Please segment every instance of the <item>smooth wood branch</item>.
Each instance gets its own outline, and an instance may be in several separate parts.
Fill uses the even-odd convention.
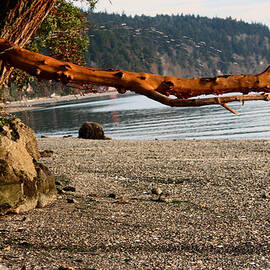
[[[190,78],[190,79],[156,75],[145,73],[128,72],[121,70],[101,70],[79,66],[71,63],[62,61],[27,50],[19,47],[14,44],[0,38],[0,58],[10,65],[23,70],[41,79],[60,81],[65,84],[70,83],[74,83],[80,85],[87,84],[91,84],[115,87],[121,94],[128,90],[144,95],[166,105],[179,107],[186,106],[200,106],[212,104],[218,104],[233,112],[234,111],[225,104],[234,101],[263,100],[269,101],[268,95],[261,94],[251,95],[246,95],[250,92],[266,93],[270,92],[270,66],[264,72],[257,75],[237,75],[221,76],[210,78]],[[210,94],[217,95],[229,93],[238,92],[245,94],[228,97],[204,98],[190,99],[190,98]],[[172,95],[176,99],[168,97]]]

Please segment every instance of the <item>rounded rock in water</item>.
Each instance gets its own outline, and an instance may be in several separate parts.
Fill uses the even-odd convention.
[[[95,122],[85,122],[81,127],[79,130],[79,138],[88,139],[96,139],[100,140],[105,139],[110,139],[104,135],[103,127],[99,124]]]

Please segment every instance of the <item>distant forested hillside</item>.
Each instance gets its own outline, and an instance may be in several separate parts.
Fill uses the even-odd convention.
[[[91,13],[87,15],[90,25],[89,31],[90,41],[89,51],[86,55],[87,66],[102,68],[122,69],[130,71],[146,72],[183,77],[208,76],[237,73],[260,73],[270,64],[270,33],[269,28],[261,24],[250,24],[230,18],[225,19],[204,17],[188,15],[159,15],[155,17],[141,16],[131,17],[124,15],[101,13]]]

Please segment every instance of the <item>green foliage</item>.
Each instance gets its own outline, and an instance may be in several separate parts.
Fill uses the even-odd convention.
[[[49,15],[46,18],[34,36],[31,43],[29,44],[28,49],[45,53],[53,57],[66,61],[70,61],[79,64],[84,64],[82,53],[87,50],[89,41],[86,32],[86,18],[83,16],[81,11],[70,3],[63,0],[58,0],[56,5]]]
[[[57,3],[50,13],[46,18],[32,38],[30,43],[26,46],[27,49],[47,55],[61,60],[68,61],[81,65],[85,65],[84,55],[83,53],[88,50],[89,40],[87,33],[87,28],[88,26],[87,21],[81,10],[73,5],[73,1],[57,0]],[[19,92],[24,92],[28,86],[34,82],[36,83],[36,79],[25,72],[17,69],[10,75],[9,84],[15,86]],[[98,1],[96,0],[86,0],[90,6],[91,10]]]

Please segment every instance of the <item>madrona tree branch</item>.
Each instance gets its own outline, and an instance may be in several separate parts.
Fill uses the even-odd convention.
[[[200,106],[212,104],[219,104],[234,113],[237,113],[226,105],[226,103],[234,101],[263,100],[269,101],[269,97],[267,93],[270,91],[270,66],[263,73],[256,75],[238,75],[222,76],[210,78],[193,78],[189,79],[155,75],[146,73],[129,72],[120,70],[101,70],[79,66],[71,63],[65,62],[24,49],[19,47],[14,44],[0,38],[0,58],[10,65],[23,70],[41,79],[60,81],[65,84],[70,83],[74,83],[80,85],[87,84],[91,84],[115,87],[121,94],[128,90],[144,95],[166,105],[179,107],[188,106]],[[191,99],[194,97],[211,94],[218,95],[234,92],[239,92],[245,95],[240,95],[221,97]],[[255,92],[261,94],[246,95],[250,92]],[[177,98],[169,98],[172,95]]]

